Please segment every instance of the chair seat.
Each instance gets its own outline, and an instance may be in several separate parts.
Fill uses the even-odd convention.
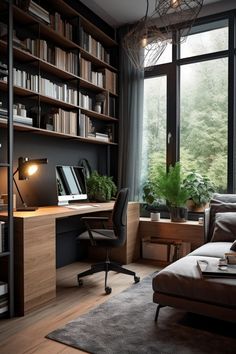
[[[117,238],[115,235],[114,231],[110,229],[91,229],[92,234],[94,238],[94,239],[99,240],[105,240],[109,239],[109,243],[111,239],[112,239],[116,240]],[[88,231],[85,231],[78,236],[78,240],[82,239],[83,240],[90,240]]]

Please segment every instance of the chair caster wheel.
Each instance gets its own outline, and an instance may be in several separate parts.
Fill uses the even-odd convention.
[[[107,295],[111,293],[112,292],[112,288],[108,287],[107,288],[106,286],[105,291]]]
[[[83,285],[83,281],[80,279],[78,279],[78,286],[81,287]]]
[[[134,282],[136,283],[140,282],[140,277],[136,276],[134,276]]]

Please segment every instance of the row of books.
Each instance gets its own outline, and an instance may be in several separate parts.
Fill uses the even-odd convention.
[[[92,64],[90,61],[86,60],[83,58],[81,58],[80,63],[80,76],[84,79],[89,81],[98,86],[103,87],[104,87],[104,76],[102,72],[99,72],[92,70]]]
[[[117,74],[105,68],[106,69],[103,69],[104,84],[104,88],[107,90],[108,90],[114,94],[118,93],[117,92]]]
[[[83,92],[79,92],[79,105],[84,108],[87,109],[92,110],[93,106],[93,104],[92,97],[91,97],[87,94],[81,93]]]
[[[109,64],[110,62],[110,55],[105,49],[101,43],[91,36],[91,35],[84,31],[83,27],[81,26],[79,30],[80,42],[81,47],[87,51],[94,56],[103,61],[104,61]]]
[[[36,92],[38,92],[38,83],[39,85],[38,75],[34,75],[22,70],[14,68],[13,71],[13,84],[20,87]]]
[[[57,112],[52,114],[53,125],[53,129],[54,131],[66,134],[77,135],[77,113],[69,111],[65,111],[65,110],[59,108]]]
[[[78,54],[71,52],[67,52],[58,47],[49,46],[47,41],[42,39],[35,39],[27,38],[21,42],[28,51],[39,58],[52,64],[61,69],[72,73],[76,75],[78,74]]]
[[[0,281],[0,316],[5,314],[8,310],[8,284],[6,282]]]
[[[4,221],[0,221],[0,253],[5,252],[9,251],[8,250],[8,236],[6,223]]]
[[[91,118],[86,115],[82,113],[80,113],[79,118],[79,136],[84,137],[91,138],[89,139],[94,139],[106,142],[112,142],[113,140],[113,126],[109,125],[106,128],[106,132],[98,132],[94,126],[92,121]]]
[[[73,26],[67,21],[62,19],[61,15],[57,12],[54,13],[56,14],[50,14],[50,27],[58,33],[63,36],[70,40],[74,39],[73,38]]]
[[[57,84],[53,82],[48,79],[40,77],[39,84],[39,92],[44,95],[63,101],[74,105],[77,105],[78,99],[77,94],[77,90],[68,86],[67,84]]]
[[[31,0],[30,0],[28,4],[28,6],[24,6],[24,10],[28,10],[30,14],[31,14],[48,25],[54,30],[56,31],[63,36],[70,40],[72,40],[73,36],[73,26],[66,20],[62,19],[62,18],[61,14],[57,12],[53,13],[51,13],[41,6],[35,2]]]

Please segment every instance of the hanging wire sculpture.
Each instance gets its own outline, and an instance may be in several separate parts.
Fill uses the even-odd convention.
[[[149,6],[149,0],[147,0],[147,4],[145,16],[139,20],[125,36],[122,44],[130,60],[137,69],[141,70],[150,68],[157,63],[168,43],[172,43],[176,44],[185,40],[191,29],[203,5],[203,0],[155,0],[155,8],[151,16],[148,16]],[[173,31],[178,34],[174,37],[172,35]],[[159,18],[159,25],[156,24],[158,16]]]
[[[204,0],[156,0],[155,7],[155,11],[159,18],[164,28],[164,32],[166,33],[166,38],[173,43],[177,44],[183,42],[187,37],[190,32],[193,25],[203,5]],[[174,38],[170,35],[174,30],[178,35]],[[172,38],[171,40],[168,38]]]
[[[144,17],[139,20],[136,24],[126,35],[123,40],[123,46],[129,58],[135,67],[140,70],[144,69],[144,67],[149,67],[155,64],[165,49],[167,44],[165,40],[165,37],[155,23],[153,17],[148,17],[149,1],[147,0],[147,4],[146,13]]]

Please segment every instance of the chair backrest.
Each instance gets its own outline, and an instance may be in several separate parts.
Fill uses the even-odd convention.
[[[113,228],[116,236],[120,245],[124,244],[126,237],[127,216],[128,198],[129,191],[128,188],[124,188],[119,191],[119,192],[116,199],[113,210],[112,216]]]
[[[236,194],[223,194],[215,193],[215,195],[214,193],[210,202],[210,206],[209,208],[205,210],[204,231],[204,236],[205,242],[209,242],[211,240],[214,224],[214,219],[215,217],[214,210],[215,209],[211,210],[214,206],[214,205],[225,204],[225,211],[233,211],[229,209],[232,207],[231,203],[236,203]]]

